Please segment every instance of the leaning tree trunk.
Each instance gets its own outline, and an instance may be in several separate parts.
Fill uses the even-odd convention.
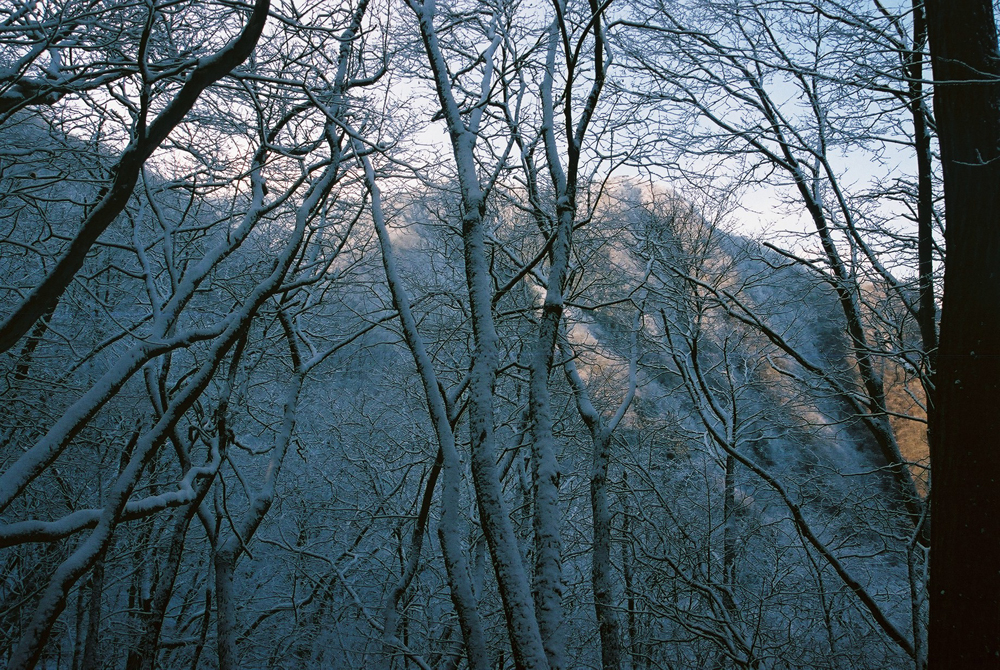
[[[1000,450],[997,443],[1000,435],[1000,263],[1000,55],[991,0],[929,0],[926,4],[935,87],[934,100],[944,174],[947,256],[936,389],[937,423],[932,445],[933,484],[932,493],[929,659],[932,670],[1000,668],[1000,489]]]

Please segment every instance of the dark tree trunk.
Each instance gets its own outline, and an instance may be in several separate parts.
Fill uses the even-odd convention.
[[[103,591],[105,578],[105,557],[103,553],[96,562],[92,571],[90,601],[87,632],[81,666],[82,670],[98,670],[104,665],[101,661],[99,652],[100,640],[100,626],[103,609],[102,604]]]
[[[925,11],[922,0],[913,0],[913,46],[906,63],[906,73],[909,79],[910,110],[913,122],[914,141],[917,163],[918,195],[918,274],[919,296],[918,319],[924,352],[927,356],[927,372],[931,379],[936,368],[937,338],[936,309],[933,280],[933,179],[931,134],[925,113],[923,78],[923,64],[924,50],[927,45],[927,28]],[[929,421],[932,413],[929,406],[928,413]]]
[[[1000,481],[1000,289],[1000,67],[995,20],[991,0],[928,0],[926,6],[935,83],[934,100],[944,173],[947,257],[937,377],[937,423],[932,445],[932,531],[930,597],[929,660],[932,670],[952,670],[1000,668]]]

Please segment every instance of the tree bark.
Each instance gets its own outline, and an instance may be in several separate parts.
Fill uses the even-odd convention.
[[[989,0],[928,0],[926,6],[935,84],[934,99],[944,175],[947,254],[936,390],[937,423],[932,445],[933,485],[930,593],[929,666],[935,670],[1000,668],[1000,490],[996,480],[1000,471],[1000,413],[996,412],[1000,399],[1000,227],[997,218],[1000,207],[1000,58],[993,7]]]
[[[99,659],[100,635],[100,627],[102,611],[102,602],[105,578],[105,556],[103,553],[97,560],[92,571],[87,632],[82,660],[82,670],[98,670],[101,666]]]
[[[216,552],[214,559],[217,621],[217,644],[218,664],[219,670],[234,670],[239,667],[236,640],[236,608],[234,592],[234,579],[236,556],[232,550],[221,550]]]

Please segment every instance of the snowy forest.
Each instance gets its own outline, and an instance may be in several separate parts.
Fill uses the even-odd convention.
[[[982,97],[1000,115],[999,62],[992,2],[922,0],[6,0],[0,4],[0,668],[53,670],[683,670],[986,668],[936,662],[935,614],[950,629],[975,630],[977,620],[992,643],[961,642],[1000,663],[1000,455],[956,456],[972,475],[952,474],[935,456],[935,515],[930,514],[931,450],[958,443],[949,431],[995,426],[998,376],[971,402],[974,375],[997,375],[997,339],[946,349],[952,285],[994,308],[968,328],[1000,331],[994,284],[976,284],[973,271],[1000,266],[1000,247],[948,226],[965,219],[959,197],[1000,198],[999,121],[948,112],[937,91],[987,91]],[[993,59],[981,68],[948,51],[985,44]],[[977,518],[950,504],[952,488],[972,491]],[[950,138],[987,137],[961,160]],[[974,26],[984,39],[952,39],[957,25]],[[938,359],[970,362],[938,379]],[[965,88],[933,81],[973,79]]]

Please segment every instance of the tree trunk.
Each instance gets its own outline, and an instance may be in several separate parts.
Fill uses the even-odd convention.
[[[82,670],[96,670],[104,666],[100,661],[99,649],[100,643],[100,626],[102,610],[102,600],[105,577],[105,556],[103,552],[96,562],[92,571],[91,582],[90,602],[86,638],[82,660]]]
[[[549,389],[549,378],[554,358],[555,345],[563,314],[563,288],[568,274],[569,258],[574,216],[573,207],[561,207],[558,217],[558,227],[550,254],[551,262],[537,340],[531,362],[529,407],[532,426],[532,448],[531,453],[534,511],[535,565],[533,589],[536,616],[550,670],[561,670],[565,665],[565,637],[563,633],[563,611],[562,542],[560,530],[559,491],[559,474]]]
[[[71,666],[72,670],[80,670],[82,662],[86,634],[85,627],[86,608],[85,603],[85,588],[79,588],[77,595],[76,617],[75,628],[74,648]]]
[[[595,610],[600,634],[602,666],[603,670],[620,670],[622,666],[622,654],[620,625],[614,602],[613,573],[611,556],[612,540],[612,515],[608,498],[608,485],[607,480],[610,457],[611,432],[604,430],[593,441],[592,471],[590,484],[591,506],[593,517],[593,549],[591,578],[594,591]]]
[[[735,474],[736,460],[731,454],[727,454],[725,461],[723,526],[723,584],[722,599],[730,617],[734,619],[739,615],[734,598],[735,578],[735,559],[737,547],[737,530],[735,526]]]
[[[930,596],[929,663],[934,670],[1000,668],[1000,491],[996,479],[1000,473],[1000,412],[1000,235],[997,217],[1000,212],[1000,58],[994,14],[990,0],[929,0],[926,5],[935,83],[934,99],[944,174],[947,256],[937,377],[937,423],[932,445],[933,491]]]
[[[918,317],[923,349],[927,357],[928,374],[932,379],[936,364],[937,339],[936,308],[933,281],[933,181],[931,133],[927,123],[923,83],[923,53],[927,40],[926,18],[922,0],[913,0],[913,47],[906,66],[906,73],[909,80],[910,109],[914,128],[914,145],[917,159],[918,199],[917,203],[919,300]],[[932,413],[930,405],[928,411],[928,420],[930,425]]]
[[[631,544],[631,523],[630,512],[627,500],[623,494],[622,499],[623,539],[621,548],[624,585],[626,597],[626,617],[629,647],[629,655],[632,669],[636,670],[642,666],[643,652],[639,643],[639,638],[637,608],[637,601],[635,597],[635,580],[633,571],[634,549]],[[627,479],[623,483],[627,484]]]
[[[235,553],[230,550],[219,550],[214,557],[217,622],[217,642],[218,664],[219,670],[235,670],[239,667],[237,663],[236,636],[236,606],[234,592],[234,578],[236,559]]]

